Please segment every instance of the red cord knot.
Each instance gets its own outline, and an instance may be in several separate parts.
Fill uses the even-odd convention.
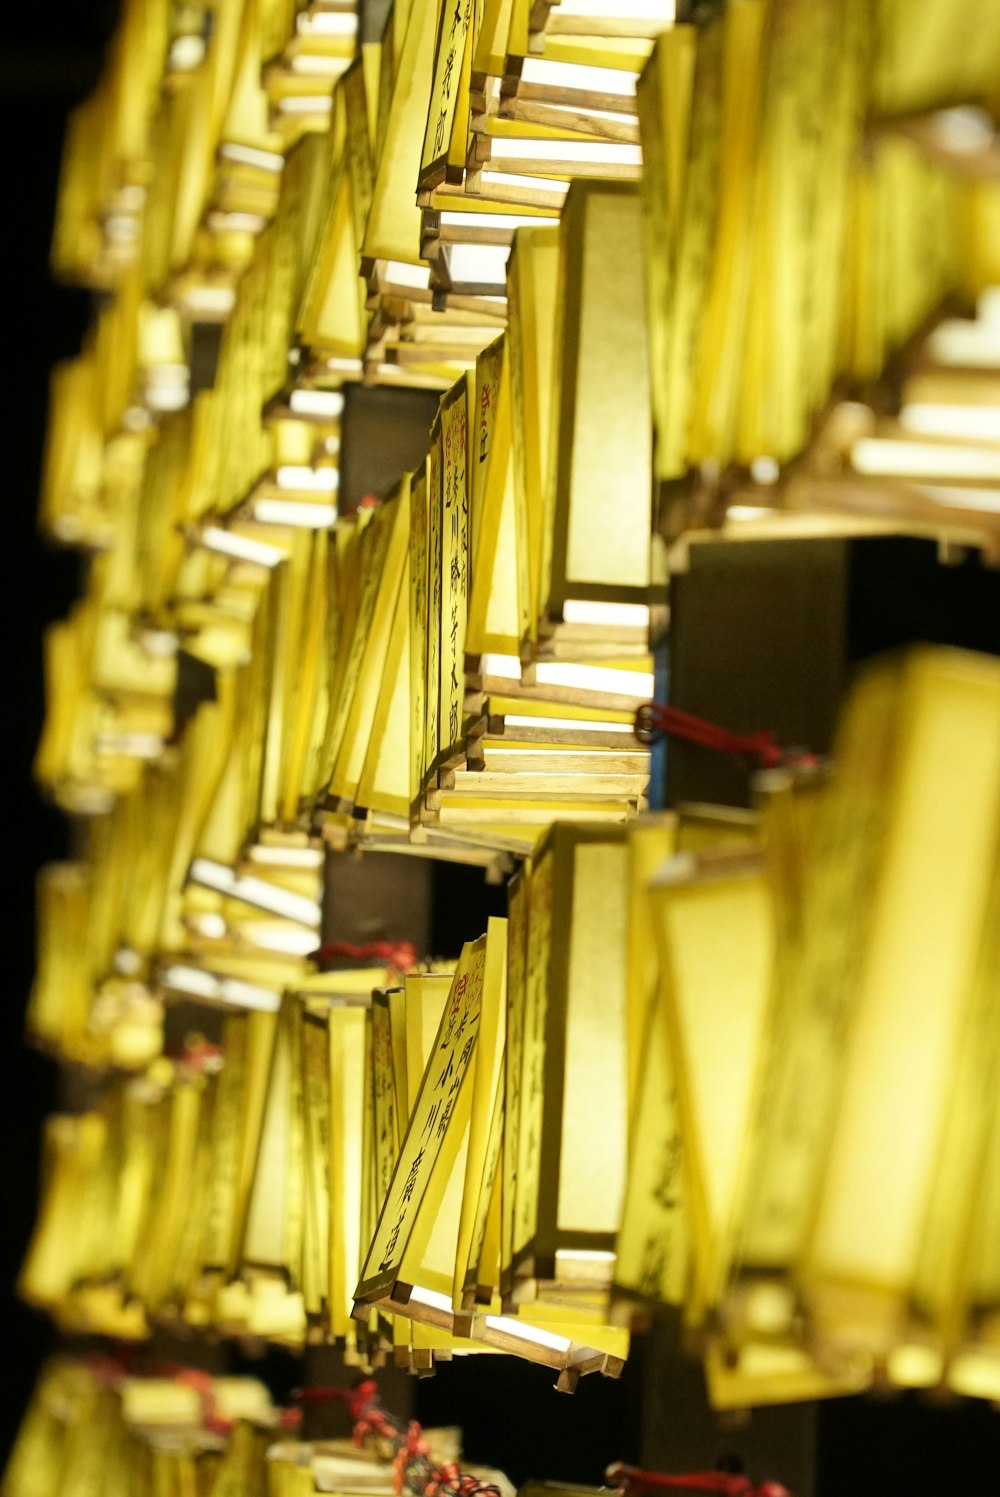
[[[352,1422],[352,1439],[357,1446],[372,1444],[383,1460],[392,1462],[394,1492],[409,1493],[416,1497],[502,1497],[498,1489],[463,1472],[454,1460],[437,1467],[430,1458],[430,1448],[422,1427],[417,1421],[411,1421],[404,1430],[400,1424],[378,1406],[376,1382],[367,1378],[352,1388],[329,1385],[313,1385],[294,1390],[292,1397],[299,1404],[344,1403]],[[290,1413],[293,1417],[299,1413],[293,1409]]]
[[[106,1387],[115,1387],[128,1375],[126,1366],[121,1360],[101,1353],[94,1353],[87,1356],[85,1360],[87,1368],[97,1383]]]
[[[348,1408],[352,1421],[356,1421],[364,1416],[375,1404],[377,1397],[377,1385],[373,1379],[365,1379],[349,1391]]]
[[[409,1421],[405,1434],[397,1432],[395,1438],[396,1450],[393,1462],[394,1470],[394,1490],[399,1493],[409,1488],[427,1492],[435,1471],[429,1460],[429,1449],[420,1424],[415,1421]]]
[[[355,1414],[352,1436],[354,1444],[362,1446],[368,1441],[385,1448],[385,1460],[395,1456],[403,1437],[397,1423],[382,1410],[377,1407],[375,1383],[371,1382],[360,1385],[353,1407]]]
[[[377,1392],[376,1385],[373,1380],[367,1379],[352,1387],[322,1384],[309,1385],[293,1390],[292,1397],[296,1402],[308,1404],[326,1404],[336,1402],[344,1403],[353,1422],[365,1415],[375,1402]]]
[[[718,1471],[707,1471],[678,1474],[669,1474],[647,1471],[617,1462],[606,1470],[606,1478],[622,1493],[632,1497],[663,1491],[685,1492],[692,1494],[713,1494],[717,1497],[791,1497],[791,1493],[782,1484],[768,1481],[758,1484],[752,1482],[744,1475]]]
[[[180,1385],[190,1387],[197,1395],[199,1399],[203,1427],[212,1434],[225,1435],[230,1433],[235,1422],[222,1416],[219,1411],[215,1393],[214,1382],[211,1375],[198,1369],[185,1368],[177,1372],[174,1379]]]
[[[177,1058],[177,1063],[181,1068],[196,1074],[214,1073],[222,1068],[223,1058],[221,1047],[203,1039],[188,1045]]]
[[[456,1462],[449,1461],[444,1463],[440,1467],[432,1468],[424,1489],[426,1497],[440,1497],[440,1493],[459,1494],[462,1490],[462,1475]]]
[[[676,707],[650,702],[640,707],[635,714],[634,735],[642,743],[648,745],[665,736],[688,742],[718,752],[756,760],[758,767],[767,769],[788,766],[816,768],[819,762],[816,756],[807,751],[784,749],[778,745],[772,730],[762,730],[752,733],[735,733],[717,724]]]
[[[311,954],[311,960],[322,963],[343,959],[364,962],[377,962],[402,973],[411,972],[418,962],[417,950],[411,941],[374,941],[360,945],[340,941],[325,943]]]

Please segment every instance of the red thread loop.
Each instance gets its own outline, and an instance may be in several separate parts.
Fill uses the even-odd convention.
[[[297,1402],[309,1404],[326,1404],[336,1402],[342,1402],[347,1406],[352,1422],[356,1422],[374,1401],[376,1394],[376,1386],[373,1380],[365,1380],[354,1387],[348,1388],[336,1385],[310,1385],[292,1390],[292,1397]]]
[[[606,1478],[628,1497],[640,1497],[644,1494],[666,1490],[693,1493],[715,1494],[719,1497],[791,1497],[791,1493],[781,1483],[765,1482],[756,1485],[744,1475],[717,1471],[707,1471],[672,1475],[644,1470],[617,1462],[606,1470]]]
[[[423,1490],[425,1497],[437,1497],[441,1487],[441,1474],[445,1468],[434,1468],[429,1461],[429,1448],[423,1434],[421,1424],[410,1420],[405,1435],[396,1438],[398,1446],[394,1460],[394,1488],[397,1493],[403,1493],[409,1482],[418,1490]],[[419,1472],[418,1480],[413,1481],[414,1472]]]
[[[141,1376],[167,1378],[179,1385],[190,1387],[197,1395],[199,1403],[199,1416],[206,1431],[219,1435],[227,1435],[233,1427],[233,1421],[225,1419],[219,1413],[212,1376],[199,1369],[186,1368],[175,1363],[155,1364]],[[134,1375],[124,1361],[101,1354],[94,1354],[86,1359],[88,1368],[98,1382],[107,1387],[117,1387],[125,1378]]]
[[[352,1389],[335,1386],[311,1386],[295,1390],[293,1397],[297,1402],[317,1404],[339,1401],[346,1404],[353,1423],[352,1437],[355,1444],[373,1443],[393,1463],[393,1488],[398,1493],[408,1492],[417,1497],[501,1497],[495,1485],[480,1482],[469,1474],[463,1473],[453,1460],[438,1466],[431,1460],[430,1449],[421,1425],[412,1420],[404,1431],[394,1419],[377,1406],[377,1385],[369,1378]]]
[[[205,1429],[214,1434],[227,1435],[233,1429],[233,1421],[222,1417],[219,1413],[212,1376],[205,1372],[195,1369],[181,1369],[175,1373],[174,1379],[178,1384],[190,1387],[197,1393],[200,1402],[202,1423]]]
[[[222,1060],[222,1052],[219,1046],[205,1040],[187,1045],[178,1058],[178,1064],[186,1069],[197,1073],[214,1071],[221,1068]]]
[[[377,1386],[373,1379],[367,1379],[350,1388],[336,1385],[309,1385],[293,1390],[291,1395],[296,1404],[317,1405],[339,1402],[346,1406],[356,1443],[361,1443],[357,1438],[356,1426],[368,1416],[377,1400]]]
[[[114,1387],[129,1374],[122,1360],[100,1353],[93,1353],[86,1357],[86,1366],[97,1383],[106,1387]]]
[[[358,961],[368,961],[379,962],[402,973],[410,972],[417,964],[418,960],[416,949],[412,942],[373,941],[362,945],[356,945],[346,942],[326,942],[311,954],[311,960],[318,962],[330,961],[340,958]]]
[[[776,742],[772,730],[761,730],[750,734],[734,733],[710,721],[676,707],[650,702],[640,707],[636,712],[634,730],[635,736],[642,743],[649,744],[662,735],[680,739],[721,753],[755,758],[761,768],[773,768],[792,764],[814,768],[818,762],[815,755],[807,752],[782,749]]]
[[[377,1385],[373,1379],[365,1379],[350,1391],[348,1406],[352,1421],[356,1423],[360,1419],[373,1407],[377,1400]]]

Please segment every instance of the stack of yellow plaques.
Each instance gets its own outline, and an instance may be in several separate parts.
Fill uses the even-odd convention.
[[[929,2],[915,14],[888,3],[876,17],[852,0],[790,4],[772,24],[763,0],[741,0],[700,24],[678,24],[658,40],[637,91],[643,144],[656,480],[665,487],[658,524],[668,538],[716,524],[738,538],[904,531],[996,546],[993,505],[980,492],[996,481],[990,455],[960,451],[954,438],[948,451],[868,449],[882,407],[897,408],[893,383],[877,385],[895,359],[921,370],[954,335],[939,328],[926,338],[928,322],[949,298],[975,296],[991,283],[997,195],[989,164],[990,125],[973,113],[945,110],[914,131],[894,117],[903,112],[980,96],[997,44],[996,17],[974,6],[963,19],[979,29],[983,50],[964,78],[957,53],[938,45],[947,7]],[[844,393],[864,396],[876,409],[830,404]]]
[[[433,89],[437,13],[440,7],[396,4],[389,13],[379,52],[377,124],[373,149],[370,200],[360,247],[362,272],[367,282],[370,315],[367,333],[366,364],[378,379],[443,387],[474,360],[477,353],[503,329],[504,305],[494,292],[475,287],[454,294],[435,286],[431,272],[421,257],[421,217],[415,198],[428,105]]]
[[[358,23],[357,0],[282,0],[268,0],[262,7],[262,40],[263,82],[275,128],[284,131],[307,128],[326,129],[329,122],[332,86],[346,70],[354,57]]]
[[[169,8],[165,2],[149,4],[134,0],[123,8],[121,23],[113,39],[97,89],[70,116],[58,193],[53,248],[53,267],[60,276],[106,291],[116,284],[123,270],[136,262],[141,242],[141,215],[149,174],[153,127],[164,73],[168,66]]]
[[[637,177],[640,159],[634,110],[635,72],[664,17],[619,28],[617,42],[595,42],[595,35],[555,44],[554,53],[576,61],[527,61],[527,6],[473,6],[397,6],[390,10],[380,46],[369,48],[336,90],[333,127],[335,168],[327,199],[326,232],[302,335],[318,357],[310,367],[321,378],[323,347],[336,348],[327,371],[353,373],[362,354],[367,377],[383,383],[444,386],[500,331],[506,319],[505,265],[515,229],[530,224],[556,224],[571,178]],[[359,339],[356,277],[359,255],[368,290],[367,330]],[[545,72],[543,85],[514,77],[522,66]],[[512,97],[500,98],[509,80]]]
[[[44,1201],[18,1286],[27,1299],[50,1310],[64,1328],[136,1339],[148,1336],[157,1325],[216,1328],[232,1335],[303,1345],[303,1341],[340,1341],[351,1359],[379,1354],[350,1314],[373,1197],[376,1136],[372,1120],[382,1074],[378,1004],[371,1006],[372,989],[385,987],[391,973],[380,966],[316,974],[303,981],[298,964],[213,952],[201,966],[176,964],[158,973],[165,994],[198,1001],[218,1043],[194,1035],[180,1060],[157,1059],[132,1076],[107,1082],[93,1110],[48,1120]],[[112,1037],[121,1052],[95,1056],[93,1044],[77,1058],[138,1065],[142,1058],[126,1051],[121,1022]]]
[[[545,38],[573,37],[578,45],[585,38],[624,38],[637,41],[644,37],[653,38],[674,21],[677,8],[676,0],[624,0],[620,5],[606,0],[560,0],[533,0],[529,17],[530,44],[533,52],[544,50]]]
[[[625,1146],[625,994],[618,1009],[622,1044],[613,1044],[615,1012],[607,1007],[595,1030],[602,989],[594,978],[595,1010],[588,1015],[585,995],[578,1004],[595,1042],[584,1054],[568,1039],[565,990],[548,1004],[550,977],[542,912],[536,916],[535,943],[518,968],[526,980],[513,990],[507,921],[492,920],[486,937],[465,947],[450,986],[409,978],[399,997],[400,1023],[394,1023],[393,994],[389,993],[382,1046],[387,1104],[403,1068],[399,1052],[405,1046],[406,1110],[394,1106],[381,1127],[376,1071],[376,1156],[382,1180],[377,1227],[364,1256],[354,1314],[371,1326],[373,1311],[392,1325],[394,1343],[408,1336],[414,1353],[423,1346],[429,1355],[491,1349],[514,1354],[557,1370],[561,1387],[572,1388],[584,1372],[619,1376],[628,1350],[628,1333],[608,1324],[607,1301]],[[567,1108],[577,1123],[583,1117],[595,1086],[612,1109],[611,1122],[591,1107],[594,1134],[603,1133],[608,1196],[595,1202],[587,1141],[564,1125]],[[552,843],[563,866],[567,845],[589,864],[583,877],[603,878],[623,841],[556,829]],[[512,1213],[517,1265],[536,1275],[521,1300],[503,1291],[502,1244],[513,1236],[506,1218]],[[550,891],[551,858],[544,855],[530,887],[540,900]],[[545,1046],[550,1097],[562,1090],[562,1100],[542,1109],[540,1057]],[[520,1194],[512,1202],[503,1183],[516,1168]],[[576,911],[581,923],[593,918],[579,890]],[[622,952],[613,944],[608,948],[605,976]],[[523,1099],[516,1115],[509,1110],[513,1075],[514,1093]],[[513,1057],[508,1043],[519,1035],[521,1054]]]
[[[650,39],[673,23],[673,5],[642,7],[599,6],[572,18],[544,5],[491,3],[443,10],[437,31],[431,89],[419,166],[422,254],[431,264],[431,282],[440,295],[503,295],[506,263],[515,230],[527,224],[554,224],[561,214],[568,184],[575,179],[636,180],[642,167],[635,110],[636,75],[649,51]]]
[[[995,288],[980,293],[970,316],[938,316],[913,345],[887,403],[835,402],[811,446],[798,462],[780,474],[776,465],[753,464],[748,481],[735,484],[717,529],[705,529],[704,516],[694,518],[671,552],[675,565],[682,565],[683,547],[708,540],[849,535],[920,535],[953,546],[975,547],[990,561],[1000,550],[1000,514],[996,499],[1000,477],[1000,351],[998,302]],[[986,279],[996,281],[995,264]],[[977,272],[974,286],[985,279]]]
[[[651,693],[647,648],[649,553],[648,413],[641,283],[621,273],[631,243],[638,255],[638,208],[632,193],[609,183],[574,186],[563,231],[518,229],[511,269],[511,327],[503,342],[480,355],[475,378],[458,383],[443,401],[425,472],[415,478],[411,541],[411,587],[418,652],[422,652],[423,569],[429,606],[426,698],[413,704],[426,723],[421,776],[426,783],[423,820],[525,852],[549,820],[590,814],[620,819],[643,803],[647,758],[630,737],[634,709]],[[607,384],[610,325],[630,330],[615,379]],[[455,485],[460,495],[457,532],[451,513]],[[608,551],[609,528],[620,544],[617,556]],[[568,308],[557,327],[555,309]]]
[[[929,650],[871,668],[853,692],[836,745],[837,776],[829,783],[773,782],[766,787],[760,846],[682,852],[665,863],[648,888],[660,959],[659,995],[649,999],[650,1057],[662,1091],[654,1103],[650,1080],[633,1095],[633,1156],[619,1249],[618,1299],[630,1319],[649,1301],[678,1304],[707,1356],[710,1396],[721,1406],[830,1395],[862,1387],[875,1376],[903,1387],[939,1386],[995,1397],[997,1356],[986,1244],[993,1229],[996,1099],[990,1081],[1000,1037],[988,997],[996,973],[996,901],[1000,848],[1000,671],[985,657]],[[957,752],[962,770],[941,776]]]
[[[377,505],[339,521],[333,562],[342,584],[326,604],[337,608],[326,682],[316,691],[310,743],[319,744],[316,786],[325,790],[327,835],[342,841],[346,816],[363,814],[367,839],[414,831],[428,851],[464,857],[460,844],[489,852],[528,851],[549,821],[576,815],[621,821],[642,805],[648,777],[648,753],[630,741],[631,717],[652,690],[646,648],[649,512],[641,452],[649,437],[642,362],[633,381],[618,380],[617,438],[597,452],[588,447],[608,319],[632,318],[637,340],[642,335],[639,279],[601,301],[599,276],[630,232],[637,246],[638,203],[617,188],[580,185],[582,264],[574,260],[565,277],[579,297],[585,273],[591,292],[578,311],[590,336],[567,337],[561,357],[529,371],[533,391],[557,380],[566,393],[554,495],[539,526],[532,500],[542,495],[541,435],[529,451],[516,448],[506,347],[494,346],[441,399],[426,463]],[[295,679],[303,735],[312,697],[312,666]],[[626,508],[615,500],[614,481],[635,466],[633,499]],[[543,653],[556,657],[522,673],[520,660],[544,633]],[[600,534],[613,506],[620,548],[612,559]],[[521,370],[551,336],[529,328]],[[289,400],[327,399],[337,393],[298,389]],[[543,553],[556,580],[541,584]],[[289,800],[278,818],[288,821],[297,808]],[[316,598],[316,628],[322,623],[322,598]],[[603,486],[582,485],[586,471]],[[566,242],[577,242],[571,215]]]
[[[509,915],[464,949],[454,975],[420,971],[393,985],[385,969],[300,977],[301,962],[264,941],[248,955],[205,932],[198,963],[160,970],[162,988],[228,1009],[218,1052],[203,1045],[108,1088],[95,1111],[52,1119],[44,1210],[22,1274],[22,1292],[72,1326],[136,1337],[170,1319],[278,1341],[339,1340],[366,1365],[388,1354],[415,1371],[460,1351],[510,1351],[558,1370],[563,1387],[588,1370],[617,1375],[627,1351],[627,1327],[664,1302],[677,1308],[706,1360],[711,1398],[720,1407],[847,1393],[874,1379],[995,1397],[998,1354],[992,1248],[996,1214],[997,1100],[991,1081],[1000,1043],[994,1010],[1000,877],[1000,669],[986,657],[930,649],[871,667],[852,693],[836,744],[836,776],[774,772],[762,782],[760,816],[700,806],[618,827],[559,821],[510,884]],[[304,850],[272,839],[258,843],[225,897],[226,925],[236,904],[306,901]],[[35,1025],[87,1060],[97,1043],[78,976],[56,1004],[69,958],[44,948]],[[46,885],[58,926],[96,936],[86,903],[107,897],[96,865],[89,884],[75,868],[54,869]],[[123,999],[105,1054],[135,1065],[142,1057],[135,1014]],[[149,951],[149,898],[121,902],[131,940],[115,958]],[[211,869],[191,870],[210,889]]]
[[[159,655],[132,634],[126,611],[102,607],[95,597],[78,602],[69,618],[49,627],[45,641],[47,716],[35,766],[38,778],[66,810],[107,812],[117,796],[135,790],[142,778],[144,763],[161,755],[172,731],[176,662],[170,655]]]
[[[4,1497],[59,1497],[87,1472],[102,1483],[115,1484],[141,1497],[168,1492],[237,1490],[245,1497],[265,1497],[267,1486],[266,1454],[279,1420],[265,1385],[255,1379],[179,1373],[175,1378],[132,1376],[109,1360],[73,1361],[68,1358],[50,1362],[43,1370],[20,1429],[3,1478]]]
[[[57,715],[50,715],[37,767],[65,805],[87,813],[83,861],[54,873],[42,885],[39,970],[28,1020],[33,1033],[46,1043],[95,1061],[125,1021],[119,1060],[139,1039],[130,1022],[149,1032],[130,1063],[145,1062],[159,1026],[157,990],[203,997],[222,974],[217,958],[242,961],[241,977],[274,989],[273,960],[304,975],[304,959],[319,945],[321,849],[295,826],[301,796],[311,792],[309,743],[314,704],[300,676],[297,692],[280,657],[268,675],[259,648],[249,665],[228,665],[224,655],[260,636],[278,607],[288,607],[291,558],[272,573],[257,566],[255,584],[231,591],[231,602],[256,606],[256,619],[216,618],[223,592],[203,612],[198,639],[187,638],[193,651],[203,650],[211,697],[196,705],[176,742],[171,698],[142,695],[111,696],[108,669],[99,676],[103,714],[95,723],[87,696],[56,695]],[[104,655],[121,681],[126,667],[146,689],[156,681],[154,666],[173,689],[175,658],[151,659],[133,645],[134,667],[123,641],[110,638]],[[292,829],[284,833],[258,832],[283,816]],[[292,620],[314,637],[317,629],[300,612]],[[299,632],[286,636],[285,650],[298,656]],[[312,532],[299,532],[306,546],[300,558],[308,563]],[[69,889],[76,919],[61,916]],[[109,715],[116,700],[129,717]],[[55,640],[61,644],[68,626],[56,626]],[[86,989],[92,1003],[80,1007]]]

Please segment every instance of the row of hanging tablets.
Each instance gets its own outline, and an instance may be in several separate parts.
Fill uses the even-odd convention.
[[[279,1009],[230,1015],[221,1047],[110,1085],[99,1111],[52,1121],[47,1195],[21,1289],[73,1325],[139,1336],[164,1317],[287,1341],[341,1338],[362,1361],[390,1354],[409,1367],[472,1350],[513,1352],[557,1369],[564,1388],[586,1372],[620,1373],[630,1328],[666,1307],[680,1308],[684,1337],[705,1355],[710,1395],[719,1407],[851,1391],[878,1380],[997,1396],[996,1277],[1000,1122],[994,1085],[1000,825],[1000,667],[982,656],[926,649],[869,668],[852,692],[839,729],[833,771],[773,770],[761,776],[755,813],[695,806],[618,825],[556,824],[509,884],[509,911],[446,972],[331,972],[287,993]]]

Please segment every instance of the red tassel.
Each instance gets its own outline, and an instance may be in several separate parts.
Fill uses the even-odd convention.
[[[377,1388],[374,1380],[366,1380],[352,1389],[335,1386],[314,1385],[295,1390],[293,1396],[297,1402],[315,1404],[339,1401],[346,1404],[353,1422],[352,1439],[359,1446],[370,1440],[387,1444],[393,1453],[394,1488],[397,1493],[408,1491],[416,1497],[500,1497],[499,1491],[492,1485],[482,1483],[462,1472],[456,1463],[448,1462],[438,1468],[430,1459],[428,1446],[421,1424],[411,1420],[404,1433],[389,1415],[377,1407]]]
[[[345,958],[350,960],[378,962],[404,973],[411,971],[418,964],[417,950],[411,942],[374,941],[361,945],[355,945],[345,942],[326,942],[311,954],[311,959],[318,962],[331,961],[337,958]]]
[[[750,734],[735,733],[679,708],[653,702],[640,707],[636,713],[634,732],[639,741],[648,744],[661,734],[731,755],[755,758],[760,768],[773,768],[789,765],[815,768],[818,763],[817,756],[807,752],[785,750],[778,746],[772,731],[763,730]]]
[[[693,1493],[716,1494],[716,1497],[792,1497],[787,1489],[779,1483],[767,1482],[755,1485],[745,1475],[714,1471],[709,1471],[672,1475],[647,1471],[619,1463],[607,1468],[606,1476],[622,1493],[637,1497],[641,1494],[666,1490]]]

